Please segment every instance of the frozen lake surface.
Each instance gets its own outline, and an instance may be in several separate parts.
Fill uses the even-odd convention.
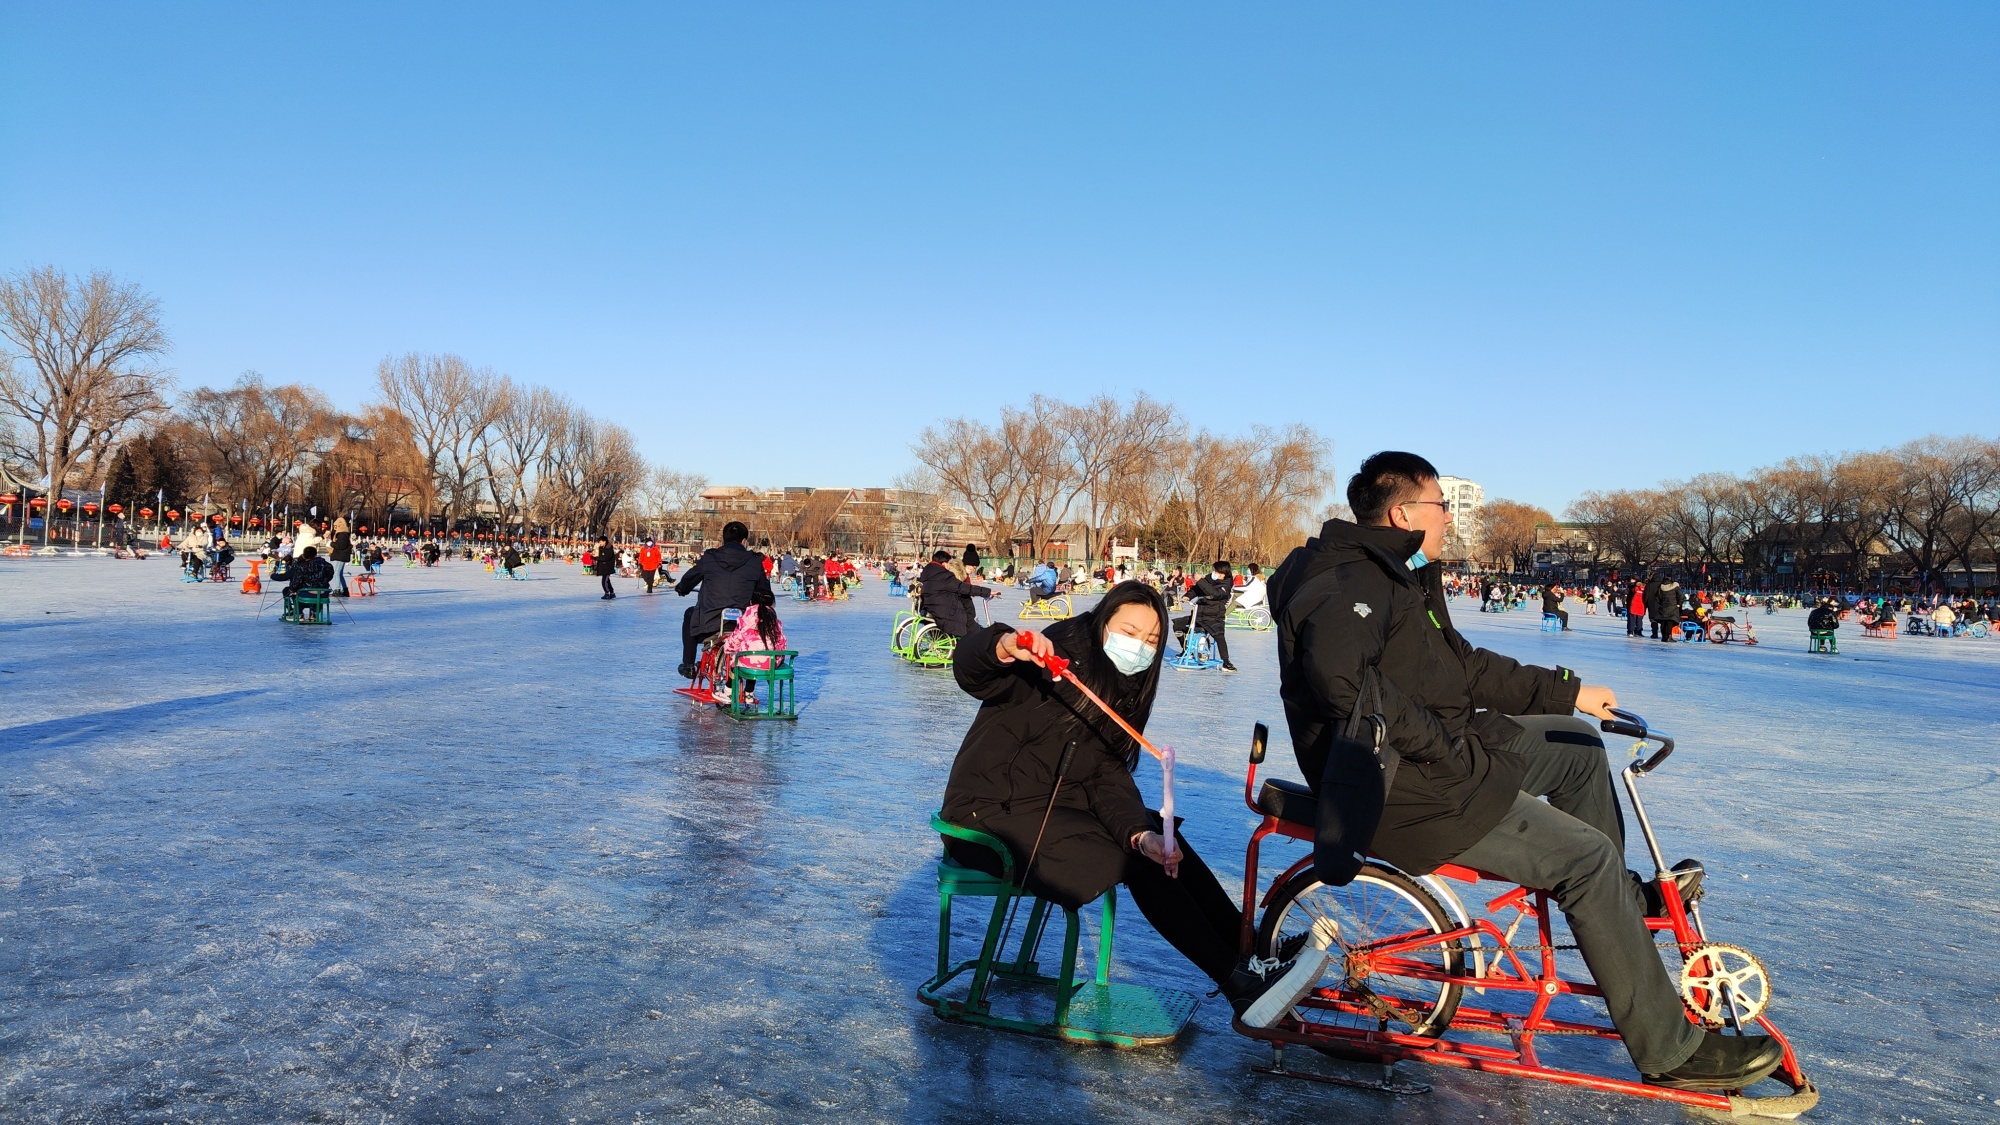
[[[0,561],[0,1121],[1048,1121],[1685,1121],[1681,1110],[1526,1082],[1414,1067],[1436,1092],[1408,1099],[1262,1077],[1248,1071],[1269,1052],[1229,1030],[1226,1004],[1211,998],[1173,1049],[1127,1052],[1079,1048],[941,1023],[912,994],[934,959],[936,839],[926,825],[973,707],[944,674],[903,667],[886,652],[893,602],[876,581],[849,603],[780,606],[802,661],[798,724],[738,725],[672,695],[682,601],[623,582],[611,603],[573,566],[537,565],[531,582],[497,583],[475,564],[385,572],[380,597],[344,602],[331,629],[291,627],[232,586],[181,584],[172,559]],[[1473,641],[1528,661],[1573,666],[1681,740],[1648,800],[1669,854],[1707,861],[1711,933],[1757,951],[1776,982],[1774,1010],[1824,1094],[1811,1122],[2000,1121],[2000,640],[1868,640],[1843,627],[1839,657],[1808,657],[1802,611],[1757,617],[1759,648],[1628,641],[1619,619],[1581,615],[1571,635],[1541,635],[1534,612],[1482,616],[1461,600],[1456,620]],[[1240,675],[1168,672],[1152,733],[1180,749],[1179,795],[1189,834],[1228,885],[1255,819],[1240,803],[1250,725],[1282,727],[1270,634],[1231,633]],[[1126,902],[1118,929],[1120,976],[1199,992],[1206,986]],[[1293,774],[1282,734],[1270,762]]]

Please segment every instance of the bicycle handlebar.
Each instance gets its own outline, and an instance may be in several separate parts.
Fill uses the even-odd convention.
[[[1629,767],[1636,775],[1644,775],[1658,768],[1673,752],[1675,745],[1673,738],[1652,731],[1644,718],[1637,713],[1619,708],[1612,708],[1612,713],[1618,718],[1601,721],[1601,729],[1605,732],[1642,740],[1655,739],[1660,743],[1659,749],[1646,759]]]

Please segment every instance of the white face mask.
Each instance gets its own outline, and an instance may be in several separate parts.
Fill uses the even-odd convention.
[[[1153,664],[1157,649],[1123,633],[1111,632],[1106,635],[1102,649],[1120,672],[1126,675],[1134,675],[1147,669]]]

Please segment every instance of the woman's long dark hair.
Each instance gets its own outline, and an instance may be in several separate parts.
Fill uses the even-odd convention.
[[[775,599],[773,593],[766,589],[759,589],[753,595],[753,604],[757,610],[757,630],[760,638],[767,650],[775,651],[778,647],[778,632],[780,624],[775,611]]]
[[[1167,610],[1159,594],[1141,581],[1131,580],[1115,585],[1095,607],[1084,613],[1051,625],[1044,633],[1072,662],[1071,671],[1137,730],[1144,731],[1154,702],[1162,667],[1164,645],[1169,625]],[[1102,650],[1110,619],[1125,605],[1145,605],[1157,615],[1160,629],[1152,665],[1132,675],[1121,673]],[[1135,766],[1142,749],[1088,702],[1078,698],[1079,716],[1111,746],[1127,746],[1127,767]]]

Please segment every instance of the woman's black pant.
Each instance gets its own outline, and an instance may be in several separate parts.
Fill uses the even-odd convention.
[[[602,588],[605,595],[610,595],[615,596],[615,592],[612,585],[612,575],[600,575]]]
[[[1028,892],[1074,910],[1122,882],[1141,912],[1166,941],[1218,985],[1227,980],[1239,961],[1241,910],[1189,842],[1176,833],[1181,855],[1177,877],[1167,875],[1163,867],[1119,842],[1087,811],[1059,807],[1051,813],[1037,852],[1034,844],[1042,819],[1040,813],[981,820],[975,826],[1004,840],[1013,854],[1017,878],[1033,850],[1034,864],[1025,881]],[[995,875],[1001,874],[1000,861],[985,847],[946,838],[946,852],[960,864]]]

